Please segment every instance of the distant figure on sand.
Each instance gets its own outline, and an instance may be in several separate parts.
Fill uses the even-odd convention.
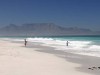
[[[68,40],[66,43],[66,46],[70,45],[69,44]]]
[[[24,44],[26,48],[27,42],[27,41],[28,40],[24,39]]]

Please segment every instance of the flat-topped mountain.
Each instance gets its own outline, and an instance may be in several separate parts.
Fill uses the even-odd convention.
[[[12,24],[9,25],[2,28],[0,28],[0,36],[59,36],[74,35],[99,35],[100,33],[100,32],[90,31],[92,30],[88,29],[73,27],[67,28],[56,25],[53,23],[33,23],[31,24],[24,24],[21,26],[16,25]]]

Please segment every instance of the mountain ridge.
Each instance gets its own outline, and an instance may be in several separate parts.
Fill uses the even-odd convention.
[[[28,24],[24,24],[20,26],[13,24],[11,24],[7,26],[0,28],[0,36],[60,36],[75,35],[100,35],[100,31],[96,32],[98,31],[93,31],[89,29],[74,27],[65,27],[59,26],[53,23],[32,23]]]

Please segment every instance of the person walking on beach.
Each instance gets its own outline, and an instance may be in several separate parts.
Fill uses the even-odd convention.
[[[70,45],[69,44],[68,40],[66,43],[66,46]]]
[[[28,40],[24,39],[24,44],[26,48],[27,42],[27,41]]]

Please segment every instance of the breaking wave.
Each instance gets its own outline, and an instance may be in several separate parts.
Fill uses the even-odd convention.
[[[32,42],[44,43],[41,45],[49,46],[55,48],[55,50],[63,50],[63,51],[72,53],[85,55],[94,56],[100,57],[100,44],[95,44],[97,43],[91,40],[85,40],[87,41],[83,40],[77,40],[75,39],[71,40],[73,39],[69,39],[65,38],[67,39],[63,39],[59,38],[61,39],[57,38],[48,38],[50,37],[46,38],[41,38],[36,37],[32,38],[27,38],[27,41]],[[17,39],[13,38],[4,38],[5,40],[14,41],[23,41],[24,38],[15,38]],[[66,41],[69,41],[69,46],[66,46]]]

